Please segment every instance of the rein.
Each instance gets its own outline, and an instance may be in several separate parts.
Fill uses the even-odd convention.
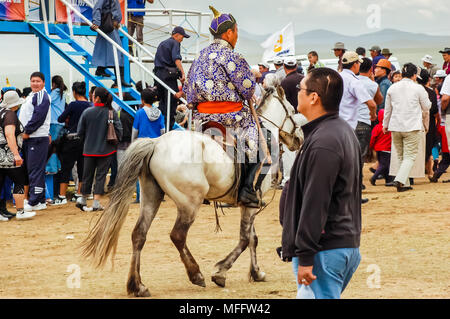
[[[280,139],[283,139],[280,133],[281,133],[282,132],[288,136],[294,137],[294,133],[296,129],[296,124],[292,117],[292,115],[289,115],[289,112],[283,100],[277,95],[272,94],[272,96],[276,98],[280,103],[282,106],[285,113],[285,117],[281,125],[282,126],[279,126],[269,119],[261,114],[261,112],[258,112],[258,116],[264,120],[270,123],[274,126],[280,131],[279,135]],[[283,130],[283,128],[287,120],[290,120],[293,125],[291,132],[286,132],[288,131]]]

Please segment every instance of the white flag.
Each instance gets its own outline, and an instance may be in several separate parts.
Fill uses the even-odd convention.
[[[280,31],[275,33],[271,36],[264,42],[260,45],[265,49],[262,60],[267,61],[276,57],[285,56],[290,56],[295,55],[295,41],[294,30],[292,22]]]

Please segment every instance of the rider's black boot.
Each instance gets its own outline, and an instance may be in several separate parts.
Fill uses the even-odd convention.
[[[244,164],[244,174],[245,178],[242,186],[239,193],[239,202],[246,207],[259,208],[263,207],[265,204],[262,200],[262,193],[260,188],[263,181],[267,174],[264,172],[263,163],[248,163]],[[254,182],[256,177],[256,184]],[[260,171],[257,177],[258,171]]]

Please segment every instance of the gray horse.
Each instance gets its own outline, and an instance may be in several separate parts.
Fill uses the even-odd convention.
[[[176,203],[178,213],[175,224],[169,236],[178,250],[190,280],[193,284],[205,287],[205,280],[197,263],[186,245],[187,234],[204,199],[216,200],[225,203],[233,203],[232,199],[224,195],[236,183],[235,164],[219,144],[210,137],[201,133],[186,131],[172,131],[156,139],[137,139],[127,150],[118,170],[117,187],[111,195],[109,204],[83,243],[83,255],[90,258],[97,267],[104,266],[110,254],[114,258],[120,230],[125,220],[137,179],[139,178],[141,193],[140,215],[132,234],[133,252],[127,286],[128,294],[140,297],[147,297],[151,295],[142,282],[140,275],[140,254],[146,240],[147,233],[163,199],[165,193]],[[257,112],[264,126],[280,134],[275,135],[291,150],[299,149],[303,140],[299,118],[294,113],[294,109],[285,98],[281,89],[267,92]],[[241,206],[241,218],[239,243],[229,255],[215,265],[215,271],[212,275],[212,281],[221,287],[225,287],[226,273],[244,250],[249,246],[251,257],[250,277],[255,281],[265,281],[265,273],[258,268],[256,255],[257,237],[253,221],[259,209]],[[270,189],[271,177],[268,173],[261,187],[263,194]]]

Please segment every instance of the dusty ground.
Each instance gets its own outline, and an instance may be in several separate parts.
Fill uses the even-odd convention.
[[[342,298],[450,298],[450,203],[448,199],[450,184],[431,184],[424,179],[417,180],[412,192],[398,193],[392,188],[383,187],[384,181],[379,181],[380,186],[372,187],[366,180],[367,189],[364,194],[371,201],[363,207],[363,230],[361,246],[362,262]],[[0,298],[127,298],[125,287],[131,255],[131,233],[139,213],[139,206],[133,203],[121,233],[113,271],[110,262],[104,270],[93,269],[81,259],[78,246],[97,217],[98,213],[81,213],[72,203],[64,207],[52,207],[38,213],[34,219],[27,221],[13,221],[0,223],[2,246],[0,253]],[[169,200],[163,204],[151,228],[142,254],[141,275],[154,298],[295,298],[296,288],[290,264],[281,262],[274,251],[280,245],[281,229],[278,220],[278,190],[274,202],[256,220],[256,230],[259,236],[258,259],[261,269],[267,273],[267,281],[263,283],[249,283],[248,278],[250,259],[248,251],[244,252],[228,273],[226,288],[219,288],[209,280],[215,263],[227,255],[237,243],[239,222],[239,209],[226,209],[226,216],[219,216],[223,232],[215,233],[215,220],[213,207],[203,205],[188,237],[188,244],[207,281],[207,288],[202,288],[192,285],[189,281],[176,249],[170,241],[169,234],[175,219],[174,203]],[[76,269],[81,272],[80,288],[70,288]],[[445,174],[442,179],[449,179],[450,175]],[[75,238],[67,239],[71,235]]]

